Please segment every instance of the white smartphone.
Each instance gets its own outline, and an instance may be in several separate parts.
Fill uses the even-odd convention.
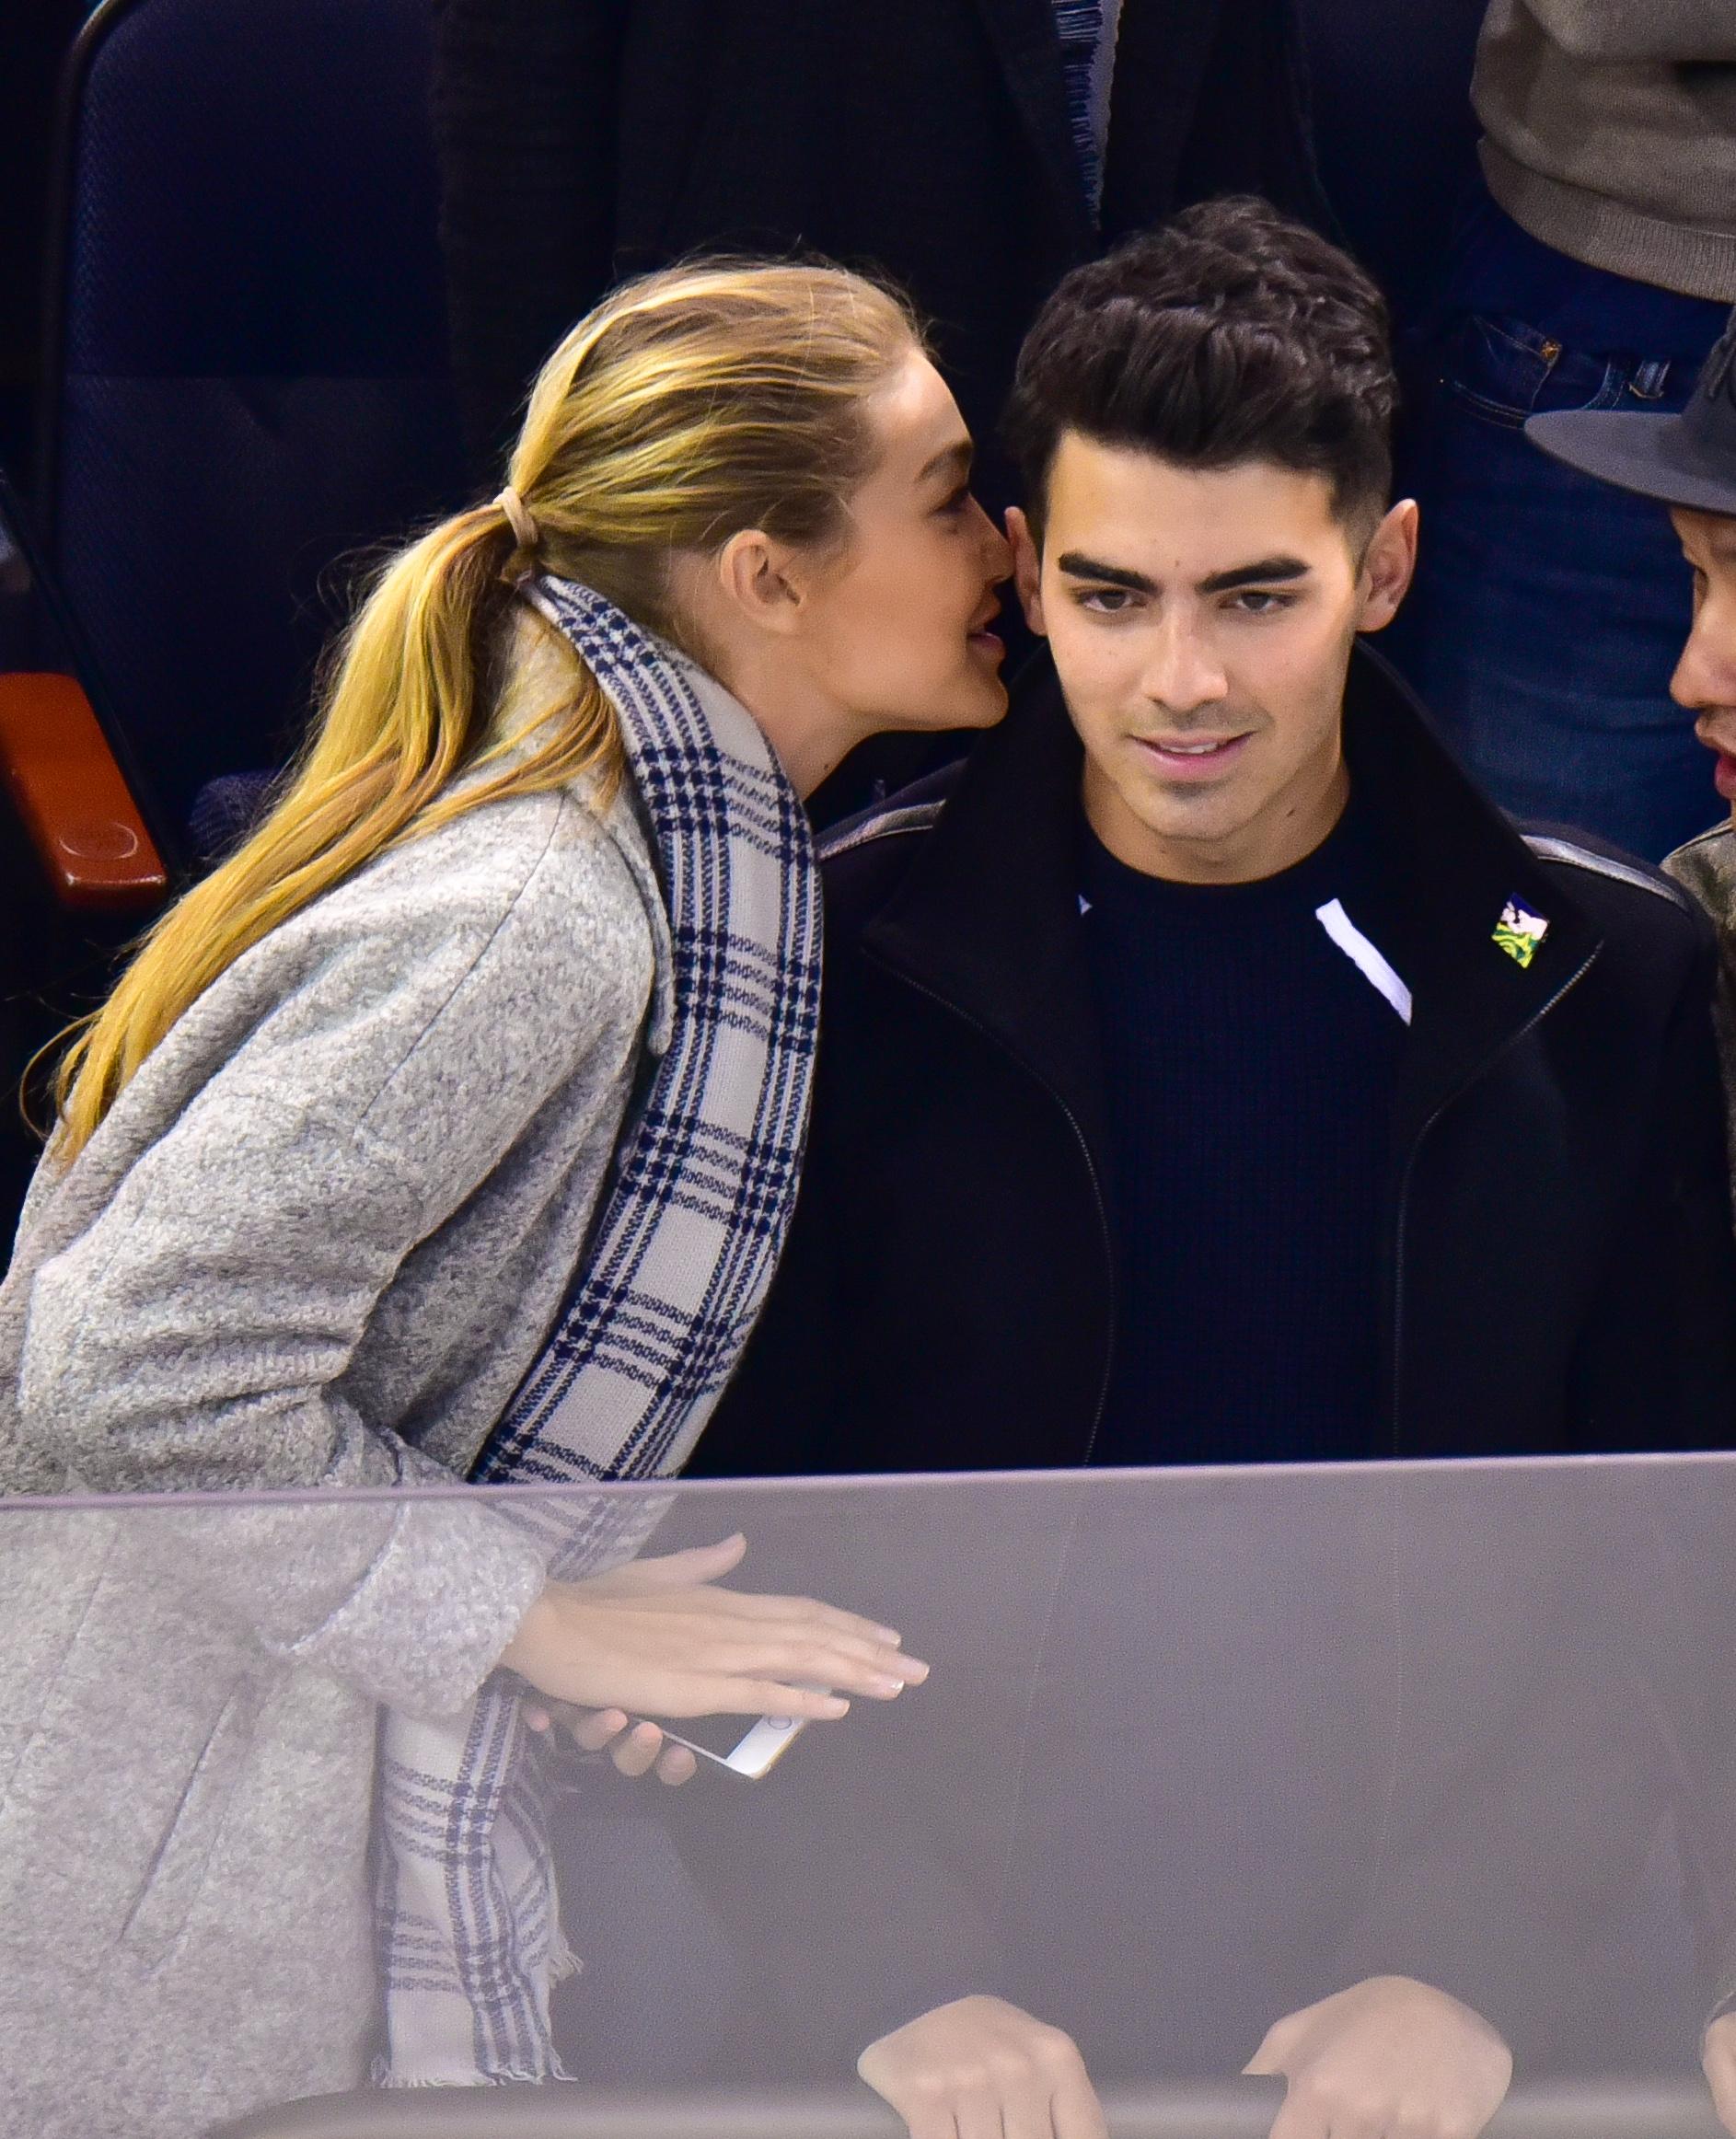
[[[682,1745],[703,1759],[752,1780],[763,1777],[806,1727],[808,1719],[774,1715],[753,1721],[743,1733],[739,1717],[719,1716],[688,1722],[681,1732],[660,1721],[657,1726],[670,1742]],[[826,1694],[831,1690],[821,1686],[804,1686],[802,1690]]]

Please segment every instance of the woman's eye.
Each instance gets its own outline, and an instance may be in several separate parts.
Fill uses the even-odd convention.
[[[964,485],[946,498],[937,509],[943,516],[956,517],[965,514],[970,505],[972,494],[968,485]]]

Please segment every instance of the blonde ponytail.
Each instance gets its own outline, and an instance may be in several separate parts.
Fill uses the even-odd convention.
[[[678,268],[625,285],[573,330],[537,379],[508,476],[525,518],[494,503],[445,520],[381,570],[341,644],[323,693],[320,719],[284,791],[249,840],[161,917],[103,1007],[75,1031],[55,1079],[57,1159],[75,1157],[164,1034],[230,965],[273,929],[396,844],[492,802],[588,781],[603,800],[624,771],[619,734],[601,688],[561,639],[568,687],[510,734],[497,719],[511,681],[513,583],[535,569],[592,584],[648,628],[679,641],[682,620],[670,610],[670,563],[677,553],[711,551],[750,526],[799,545],[839,540],[848,526],[848,496],[872,468],[873,434],[865,403],[920,341],[920,329],[898,298],[855,275],[826,266],[716,261]]]

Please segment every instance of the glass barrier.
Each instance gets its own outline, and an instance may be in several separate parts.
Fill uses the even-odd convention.
[[[1692,1459],[598,1488],[41,1502],[1,1505],[0,2128],[27,2139],[366,2139],[388,2133],[619,2139],[990,2139],[1089,2133],[1093,2087],[1117,2139],[1372,2139],[1489,2130],[1514,2139],[1713,2139],[1720,2129],[1700,2067],[1702,2032],[1736,1980],[1735,1460]],[[816,1599],[897,1632],[927,1679],[793,1729],[755,1715],[665,1717],[700,1751],[678,1788],[581,1747],[588,1716],[493,1670],[551,1564],[593,1568],[580,1600],[619,1648],[693,1605],[663,1559],[740,1531],[747,1544],[730,1591]],[[723,1612],[758,1657],[789,1611],[758,1603]],[[800,1644],[785,1659],[792,1684],[819,1667]]]

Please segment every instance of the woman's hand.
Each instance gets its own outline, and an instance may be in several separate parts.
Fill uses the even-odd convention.
[[[674,1787],[691,1780],[699,1766],[696,1755],[686,1746],[667,1741],[656,1724],[642,1719],[635,1723],[619,1708],[596,1711],[534,1698],[524,1703],[525,1724],[535,1732],[549,1733],[561,1727],[582,1750],[591,1752],[608,1752],[611,1764],[623,1775],[633,1779],[654,1771],[660,1781]]]
[[[1078,2049],[1069,2036],[1000,1998],[973,1994],[932,2010],[872,2043],[858,2061],[858,2073],[905,2121],[911,2139],[1107,2139],[1103,2113]]]
[[[1507,2044],[1482,2017],[1443,1992],[1411,1978],[1384,1976],[1366,1980],[1274,2023],[1245,2072],[1284,2075],[1287,2096],[1272,2129],[1272,2139],[1391,2139],[1425,2132],[1439,2139],[1476,2139],[1501,2103],[1510,2080],[1512,2061]]]
[[[630,1563],[603,1576],[546,1585],[500,1659],[542,1694],[588,1709],[677,1718],[721,1714],[833,1719],[847,1713],[849,1694],[886,1701],[928,1676],[928,1666],[901,1653],[897,1632],[812,1600],[737,1592],[715,1585],[743,1559],[746,1542],[739,1534],[714,1545]]]

